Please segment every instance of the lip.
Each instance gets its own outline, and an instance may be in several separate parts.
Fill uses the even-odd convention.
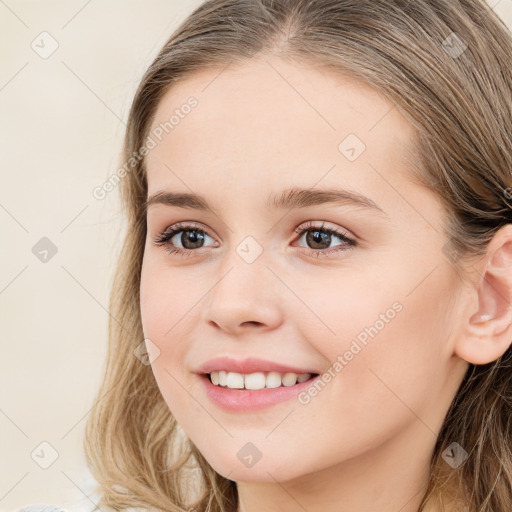
[[[206,395],[217,406],[227,411],[234,412],[249,412],[262,409],[290,400],[305,390],[317,380],[322,377],[319,375],[313,376],[307,381],[290,386],[283,386],[276,388],[267,388],[259,390],[248,390],[232,389],[214,385],[211,382],[207,374],[198,376],[203,383]]]
[[[302,368],[290,366],[266,360],[251,357],[238,360],[228,357],[217,357],[202,364],[196,371],[196,373],[205,374],[215,371],[223,371],[247,374],[258,372],[268,372],[273,371],[281,373],[290,373],[303,374],[305,373],[318,374],[319,372],[310,368]]]

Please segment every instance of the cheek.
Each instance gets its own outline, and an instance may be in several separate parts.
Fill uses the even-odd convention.
[[[140,306],[143,329],[146,337],[163,340],[171,337],[176,330],[183,325],[178,324],[190,311],[197,298],[198,292],[197,285],[184,283],[177,270],[166,268],[154,255],[145,258],[142,266],[140,288]]]
[[[182,384],[189,388],[191,381],[183,382],[184,377],[188,380],[187,369],[183,366],[189,346],[181,340],[191,339],[193,334],[191,331],[196,323],[189,318],[197,312],[193,309],[200,291],[191,284],[186,286],[173,269],[166,269],[157,264],[151,265],[148,258],[142,266],[140,289],[140,310],[144,336],[158,347],[158,357],[154,359],[151,366],[156,380],[164,398],[173,412],[186,404],[187,394],[183,392]]]
[[[404,403],[413,409],[423,407],[436,392],[440,392],[445,378],[443,374],[447,348],[446,336],[449,305],[449,295],[443,287],[446,277],[440,274],[431,276],[429,281],[416,288],[422,277],[418,270],[386,276],[375,276],[371,280],[360,278],[356,284],[351,278],[323,287],[322,297],[310,302],[311,307],[330,329],[318,329],[318,322],[314,322],[303,332],[304,336],[330,363],[326,371],[333,376],[328,385],[334,395],[340,397],[341,414],[368,417],[370,411],[380,411],[383,406],[407,410]]]

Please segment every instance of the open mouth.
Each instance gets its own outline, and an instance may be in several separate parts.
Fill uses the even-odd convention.
[[[211,384],[217,387],[241,391],[246,390],[259,390],[292,387],[316,378],[319,374],[315,373],[296,374],[292,373],[266,372],[258,372],[250,374],[242,374],[234,372],[218,371],[205,374]]]
[[[249,413],[292,400],[305,392],[311,386],[315,386],[315,380],[319,379],[319,373],[303,373],[299,374],[281,373],[273,371],[244,374],[224,371],[210,371],[210,372],[198,374],[203,381],[206,395],[211,402],[222,409],[231,413]]]

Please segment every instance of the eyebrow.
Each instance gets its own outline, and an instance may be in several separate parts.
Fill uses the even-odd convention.
[[[272,194],[264,205],[269,209],[296,209],[325,204],[338,206],[353,205],[363,209],[373,211],[388,219],[388,214],[377,204],[369,198],[356,192],[340,189],[309,189],[293,188],[282,191],[281,195]],[[215,213],[205,198],[199,195],[191,193],[178,193],[166,191],[161,191],[148,198],[144,204],[146,212],[149,206],[159,204]]]

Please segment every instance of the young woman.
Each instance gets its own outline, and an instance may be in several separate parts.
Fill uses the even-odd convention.
[[[101,510],[135,508],[164,511],[285,512],[428,512],[447,511],[510,512],[512,505],[512,208],[512,37],[488,5],[478,0],[209,0],[196,9],[174,33],[144,75],[132,105],[126,135],[123,164],[117,175],[129,224],[112,292],[109,353],[104,381],[88,423],[85,445],[91,470],[99,484]]]

